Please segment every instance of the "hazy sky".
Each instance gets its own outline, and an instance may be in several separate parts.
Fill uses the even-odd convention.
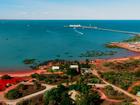
[[[0,0],[0,19],[140,19],[140,0]]]

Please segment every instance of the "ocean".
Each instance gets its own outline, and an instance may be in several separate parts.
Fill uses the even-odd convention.
[[[73,24],[79,24],[89,26],[89,25],[94,26],[105,28],[109,28],[119,30],[135,32],[139,32],[140,34],[140,21],[138,20],[125,21],[123,20],[0,20],[0,71],[9,70],[11,71],[18,70],[28,69],[29,67],[23,63],[24,58],[25,59],[36,59],[39,61],[44,61],[52,59],[56,59],[77,60],[84,60],[88,58],[83,57],[79,57],[80,54],[90,50],[103,51],[107,51],[114,50],[119,52],[112,56],[92,57],[87,59],[105,58],[124,57],[132,55],[136,54],[135,53],[122,49],[109,49],[105,47],[105,44],[110,42],[121,41],[125,39],[127,39],[133,36],[134,35],[131,35],[120,33],[106,31],[102,31],[89,29],[75,29],[67,28],[63,27],[66,25]]]

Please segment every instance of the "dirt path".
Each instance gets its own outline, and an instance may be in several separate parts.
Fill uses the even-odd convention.
[[[9,105],[18,105],[16,104],[24,101],[24,100],[28,100],[36,96],[40,95],[44,93],[48,90],[52,89],[53,88],[57,86],[55,86],[44,84],[41,85],[47,87],[43,90],[32,94],[21,98],[15,100],[11,100],[4,98],[4,93],[3,95],[2,93],[0,98],[2,98],[1,101],[4,102]],[[16,85],[12,87],[13,88],[17,87],[16,86]],[[29,82],[29,84],[30,84],[30,83]]]
[[[97,90],[99,93],[101,97],[101,99],[111,102],[116,103],[123,102],[121,100],[117,100],[108,98],[104,93],[105,92],[100,91],[102,90],[97,89]]]
[[[100,76],[96,70],[94,70],[93,69],[92,74],[95,75],[100,79],[106,84],[113,87],[114,89],[125,94],[126,95],[137,101],[137,105],[140,105],[140,97],[138,97],[120,88],[108,82],[102,78]]]

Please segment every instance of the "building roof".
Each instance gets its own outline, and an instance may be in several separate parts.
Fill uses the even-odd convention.
[[[58,66],[52,66],[52,70],[59,70],[61,68]]]
[[[79,66],[77,65],[70,65],[70,68],[79,68]]]

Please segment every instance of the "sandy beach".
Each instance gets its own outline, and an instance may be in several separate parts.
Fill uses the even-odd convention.
[[[115,43],[111,43],[110,46],[115,47],[123,48],[124,49],[135,52],[140,53],[140,43],[138,42],[131,43],[125,42],[119,42],[117,43],[116,41]]]
[[[23,77],[32,75],[32,74],[36,73],[40,74],[45,72],[45,70],[27,70],[29,71],[25,70],[21,70],[21,71],[7,72],[0,72],[0,77],[7,74],[13,77]]]
[[[32,70],[28,71],[24,70],[25,71],[20,70],[22,71],[19,71],[15,72],[17,71],[13,72],[0,72],[0,77],[4,75],[9,75],[13,77],[26,77],[31,76],[31,75],[36,73],[39,74],[63,74],[63,72],[57,72],[51,73],[53,72],[48,72],[45,70]]]

